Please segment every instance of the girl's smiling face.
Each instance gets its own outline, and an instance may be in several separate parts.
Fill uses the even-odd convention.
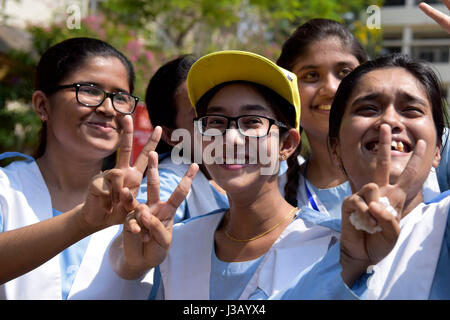
[[[372,71],[362,76],[355,87],[347,102],[340,127],[339,137],[332,147],[342,164],[355,190],[359,190],[363,185],[373,181],[376,164],[380,125],[385,124],[390,125],[392,138],[390,176],[390,184],[395,183],[410,159],[418,140],[422,139],[426,144],[426,151],[423,161],[430,164],[421,172],[417,172],[417,179],[425,180],[432,165],[436,168],[440,159],[440,144],[437,136],[430,102],[426,91],[421,83],[408,71],[399,67],[392,67]]]
[[[228,192],[240,192],[250,187],[259,188],[264,182],[275,177],[277,173],[269,174],[262,174],[262,169],[269,166],[278,168],[279,155],[282,150],[283,143],[280,143],[279,134],[279,129],[276,125],[272,125],[267,136],[256,138],[251,138],[244,136],[238,131],[236,124],[233,120],[224,136],[218,136],[211,139],[203,136],[203,152],[210,150],[214,143],[221,142],[219,146],[223,152],[221,160],[215,155],[215,163],[206,165],[207,170],[213,179],[224,189]],[[224,86],[211,99],[206,110],[206,115],[212,114],[233,117],[244,115],[256,115],[278,120],[268,103],[256,89],[249,84],[237,83]],[[269,164],[262,164],[260,160],[261,155],[267,156],[270,160]],[[249,146],[253,141],[258,146],[257,151]],[[286,152],[287,157],[293,152],[295,148]],[[300,142],[298,137],[296,145]]]
[[[315,135],[319,137],[326,137],[328,134],[328,127],[329,111],[337,89],[341,80],[357,66],[359,65],[358,59],[342,46],[341,40],[335,37],[330,37],[314,42],[310,45],[306,54],[300,58],[294,66],[292,70],[298,77],[298,84],[301,100],[301,125],[309,135]]]
[[[77,102],[75,88],[61,89],[48,97],[49,105],[46,110],[47,116],[47,137],[62,148],[67,148],[69,152],[82,155],[86,157],[102,158],[107,156],[115,150],[119,142],[121,129],[118,117],[124,117],[114,109],[110,98],[105,99],[99,107],[87,107]],[[60,84],[85,83],[93,84],[108,92],[129,92],[128,73],[122,62],[117,57],[108,57],[96,56],[86,60],[81,66],[63,80]]]

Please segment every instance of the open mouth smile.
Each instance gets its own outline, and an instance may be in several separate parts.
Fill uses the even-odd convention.
[[[412,151],[412,145],[405,141],[396,140],[392,140],[391,145],[391,151],[395,151],[399,153],[408,153]],[[364,147],[369,151],[373,153],[376,153],[379,149],[379,141],[373,141],[366,143]]]

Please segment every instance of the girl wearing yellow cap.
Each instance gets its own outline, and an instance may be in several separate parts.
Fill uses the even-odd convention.
[[[138,206],[125,225],[124,231],[111,247],[110,255],[114,270],[121,276],[130,279],[141,276],[149,269],[157,266],[155,282],[151,297],[170,299],[234,299],[267,298],[290,283],[292,279],[323,256],[338,237],[337,231],[309,222],[305,217],[309,214],[289,204],[280,193],[278,185],[278,172],[279,162],[288,158],[293,154],[300,141],[298,129],[300,117],[298,89],[295,75],[277,66],[268,59],[252,53],[239,51],[225,51],[214,53],[201,58],[193,65],[189,73],[187,83],[190,100],[196,109],[196,125],[202,139],[204,165],[215,182],[226,191],[230,205],[230,210],[217,210],[205,215],[188,220],[173,226],[173,215],[170,209],[176,201],[177,195],[165,202],[160,202],[156,154],[152,153],[149,160],[147,204]],[[191,176],[196,172],[194,163],[186,175]],[[178,188],[187,192],[186,188],[181,183]]]

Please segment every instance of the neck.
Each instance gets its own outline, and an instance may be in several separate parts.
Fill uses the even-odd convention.
[[[100,173],[103,159],[93,160],[83,160],[74,156],[73,154],[67,154],[60,152],[53,152],[49,147],[42,157],[38,158],[36,161],[52,198],[52,204],[54,208],[61,211],[65,211],[84,201],[87,194],[88,187],[92,178],[99,173]]]
[[[337,164],[333,161],[328,149],[327,139],[321,139],[311,138],[311,140],[308,138],[311,150],[311,155],[308,161],[306,173],[306,178],[315,186],[322,189],[334,187],[344,183],[347,179]]]
[[[277,180],[275,179],[275,183],[270,183],[266,184],[259,190],[255,191],[255,195],[243,194],[228,194],[230,205],[230,215],[226,223],[227,231],[231,233],[234,237],[241,239],[247,239],[259,234],[267,230],[286,216],[293,208],[281,195],[278,188]]]

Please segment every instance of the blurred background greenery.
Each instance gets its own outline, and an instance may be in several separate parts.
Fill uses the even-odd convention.
[[[274,60],[278,57],[281,45],[297,26],[311,18],[331,18],[344,24],[355,34],[366,48],[371,56],[377,55],[381,49],[382,29],[369,29],[366,25],[367,16],[366,10],[369,5],[383,5],[383,0],[245,0],[106,0],[102,1],[81,0],[87,7],[79,23],[79,28],[69,29],[67,19],[74,19],[68,9],[69,4],[77,1],[57,1],[62,4],[56,7],[53,18],[45,23],[28,24],[19,30],[10,26],[8,15],[2,10],[6,5],[6,1],[13,1],[20,4],[21,0],[0,0],[0,30],[6,31],[13,35],[13,42],[20,41],[20,36],[26,38],[28,45],[5,45],[2,41],[0,32],[0,153],[13,150],[31,154],[36,146],[41,123],[30,107],[35,66],[41,54],[52,45],[67,38],[79,36],[91,36],[107,41],[124,53],[133,63],[136,70],[136,95],[143,100],[148,81],[158,67],[170,59],[180,54],[191,53],[202,55],[213,51],[227,49],[240,49],[256,52]]]

